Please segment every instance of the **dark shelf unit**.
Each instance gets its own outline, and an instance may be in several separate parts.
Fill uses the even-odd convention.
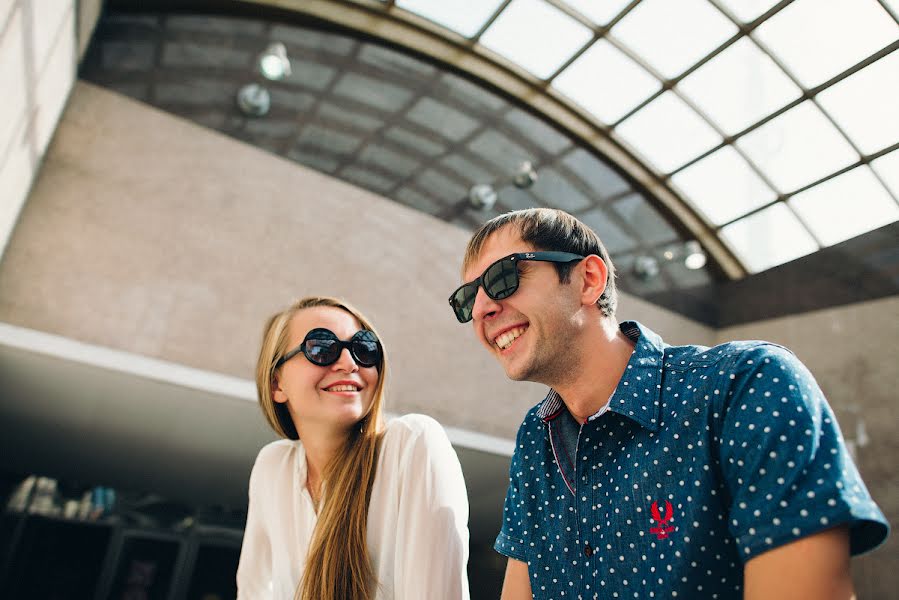
[[[131,526],[113,519],[95,522],[21,513],[5,513],[0,524],[0,569],[0,598],[27,598],[31,600],[124,600],[130,598],[145,598],[149,600],[202,600],[210,598],[231,599],[236,596],[235,576],[242,535],[242,530],[194,526],[182,532],[162,531]]]

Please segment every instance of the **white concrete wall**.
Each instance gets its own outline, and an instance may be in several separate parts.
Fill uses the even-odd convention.
[[[3,252],[55,128],[75,78],[76,64],[75,0],[13,0],[0,3],[0,88],[3,92],[3,100],[0,104],[0,257]]]

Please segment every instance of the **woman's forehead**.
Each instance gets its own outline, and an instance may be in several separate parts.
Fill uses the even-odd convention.
[[[290,337],[297,342],[301,341],[310,330],[317,328],[325,328],[331,330],[341,339],[347,339],[362,328],[358,320],[350,313],[340,308],[328,306],[318,306],[299,310],[292,319],[290,325]]]

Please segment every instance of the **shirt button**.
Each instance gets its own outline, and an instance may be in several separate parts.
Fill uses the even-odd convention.
[[[589,543],[586,543],[584,548],[584,552],[585,556],[589,558],[593,555],[593,550]]]

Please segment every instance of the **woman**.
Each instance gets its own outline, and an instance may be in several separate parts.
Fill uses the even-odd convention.
[[[268,319],[256,370],[257,396],[266,419],[282,439],[261,449],[250,476],[248,517],[237,575],[239,599],[264,598],[310,600],[467,599],[468,503],[461,468],[443,429],[432,418],[409,414],[384,424],[382,417],[387,361],[373,327],[358,310],[337,298],[308,297]]]

